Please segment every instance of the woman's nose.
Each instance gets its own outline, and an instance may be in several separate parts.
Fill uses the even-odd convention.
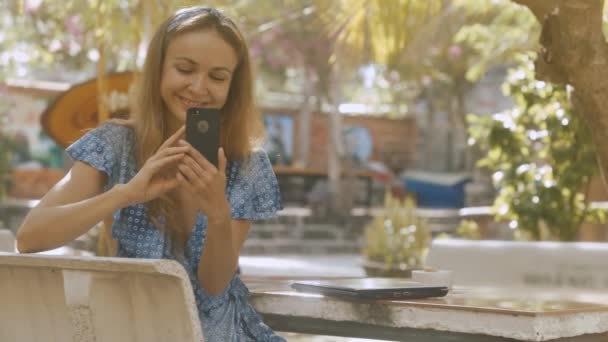
[[[195,76],[191,81],[190,85],[190,89],[197,95],[203,95],[207,94],[208,90],[208,83],[206,77],[203,75],[198,75],[200,76]]]

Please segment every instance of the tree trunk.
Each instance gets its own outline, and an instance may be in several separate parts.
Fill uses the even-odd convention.
[[[455,166],[454,171],[464,171],[468,172],[473,169],[470,160],[470,148],[468,148],[467,140],[468,136],[467,130],[465,94],[466,90],[466,80],[462,74],[455,79],[455,85],[453,90],[454,98],[454,117],[452,118],[453,122],[452,126],[456,133],[457,133],[458,143],[453,145],[457,158],[455,161]]]
[[[537,79],[559,84],[568,84],[573,87],[572,100],[576,108],[580,108],[579,114],[583,116],[589,126],[598,155],[598,160],[604,184],[608,184],[607,180],[608,172],[608,95],[608,46],[602,32],[602,17],[604,0],[513,0],[514,2],[528,7],[543,26],[540,38],[541,49],[535,63]]]
[[[335,82],[333,65],[327,62],[323,58],[323,62],[315,64],[318,78],[317,89],[318,90],[319,106],[322,113],[322,106],[324,101],[328,106],[327,120],[328,130],[328,187],[330,211],[334,215],[340,215],[343,200],[342,196],[341,181],[342,169],[341,160],[344,154],[344,150],[342,138],[342,133],[341,117],[338,106],[340,96],[337,93],[338,89],[334,86]]]
[[[328,133],[328,181],[332,210],[334,213],[342,211],[341,210],[343,200],[342,195],[341,181],[342,167],[341,161],[344,154],[344,150],[342,138],[342,133],[341,116],[338,110],[338,106],[330,98],[329,103],[330,110],[328,114],[328,122],[329,126]]]
[[[426,123],[426,127],[424,133],[424,139],[425,151],[423,167],[427,170],[430,170],[434,167],[432,163],[435,143],[432,137],[435,130],[435,110],[434,101],[433,86],[434,85],[430,84],[425,87],[424,93],[425,95],[424,97],[427,103]]]
[[[304,88],[303,90],[304,100],[302,104],[298,119],[299,123],[298,127],[298,155],[294,164],[299,167],[308,167],[310,139],[310,128],[313,106],[312,100],[315,93],[315,89],[314,72],[307,67],[306,66],[305,73]]]

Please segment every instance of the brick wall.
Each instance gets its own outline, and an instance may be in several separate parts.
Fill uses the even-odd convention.
[[[417,132],[414,118],[397,119],[381,118],[374,118],[359,116],[343,116],[342,126],[360,126],[367,127],[372,137],[372,144],[373,148],[371,160],[380,160],[397,171],[412,166],[415,161],[415,152],[417,140]],[[313,113],[310,128],[311,135],[309,151],[309,166],[313,168],[327,168],[328,119],[327,114]],[[294,123],[294,156],[298,156],[299,150],[299,130],[298,113],[291,110],[267,110],[264,114],[288,115],[293,117]]]

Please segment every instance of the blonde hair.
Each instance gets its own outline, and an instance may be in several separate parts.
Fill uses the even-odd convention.
[[[220,142],[229,160],[246,160],[251,150],[258,146],[264,134],[261,119],[254,102],[253,73],[246,41],[236,25],[227,17],[216,9],[205,7],[191,7],[179,11],[162,23],[150,42],[142,74],[137,78],[131,118],[127,123],[134,128],[136,140],[136,156],[138,167],[142,166],[171,134],[164,120],[168,110],[160,94],[161,76],[168,47],[173,39],[181,34],[199,30],[214,30],[235,50],[238,60],[232,79],[226,103],[221,110],[221,123]],[[185,242],[189,227],[180,227],[180,221],[177,215],[175,201],[169,196],[163,196],[147,203],[148,212],[154,223],[159,229],[168,231],[172,237],[178,241],[180,247]]]

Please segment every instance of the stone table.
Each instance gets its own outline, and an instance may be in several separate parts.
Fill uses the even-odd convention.
[[[325,297],[318,295],[297,293],[289,288],[289,279],[270,282],[251,277],[245,279],[251,291],[251,302],[264,317],[266,323],[276,330],[313,334],[368,338],[402,341],[555,341],[563,342],[608,340],[608,293],[583,293],[571,291],[533,290],[525,288],[455,287],[446,297],[430,299],[391,301],[368,301]]]

